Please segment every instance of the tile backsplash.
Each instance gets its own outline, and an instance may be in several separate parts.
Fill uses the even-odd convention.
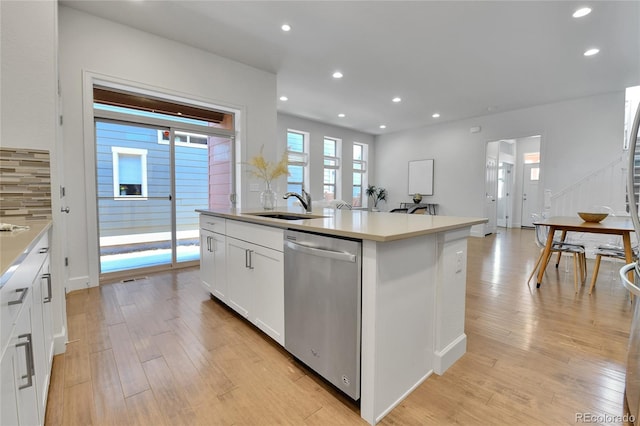
[[[50,155],[48,151],[28,149],[6,148],[0,148],[0,222],[11,222],[12,217],[28,220],[52,219],[51,194]]]

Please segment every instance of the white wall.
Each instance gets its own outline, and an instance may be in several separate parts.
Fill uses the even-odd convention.
[[[9,1],[0,1],[0,88],[0,146],[5,147],[49,150],[51,162],[52,212],[53,219],[51,261],[53,292],[53,321],[56,353],[64,352],[66,337],[66,313],[64,299],[65,273],[63,265],[64,255],[61,242],[65,237],[60,230],[63,230],[58,189],[61,184],[61,157],[57,151],[60,141],[58,136],[57,53],[57,20],[58,6],[56,1],[35,1],[31,2]]]
[[[341,189],[341,198],[350,203],[352,198],[353,170],[352,166],[353,154],[353,141],[369,145],[369,169],[368,174],[370,183],[374,184],[375,168],[374,136],[369,134],[285,114],[278,113],[277,134],[278,145],[282,153],[287,148],[287,130],[290,129],[308,132],[310,139],[309,167],[310,179],[310,188],[306,188],[314,200],[323,200],[323,141],[325,136],[342,140],[341,170],[342,174]],[[281,194],[286,188],[286,181],[284,177],[279,184]]]
[[[541,135],[542,187],[555,192],[560,191],[590,173],[620,156],[622,150],[624,105],[624,90],[617,92],[485,116],[456,122],[446,123],[376,137],[376,182],[389,189],[390,206],[410,199],[407,193],[407,174],[397,172],[407,169],[408,160],[434,158],[434,195],[424,200],[439,203],[439,214],[447,215],[483,217],[484,205],[485,146],[487,142],[502,139],[513,139],[534,135]],[[469,129],[474,126],[481,126],[481,132],[472,134]],[[481,230],[474,226],[474,235],[481,235]],[[541,204],[543,199],[541,193],[539,199]]]
[[[55,22],[56,6],[55,2],[33,2],[1,1],[0,6],[2,13],[1,27],[2,31],[1,52],[1,100],[2,146],[11,147],[24,147],[53,151],[55,147],[56,81]]]
[[[265,155],[276,156],[276,76],[220,57],[195,48],[108,21],[62,6],[59,13],[60,66],[63,100],[66,177],[71,214],[68,236],[70,267],[69,290],[97,285],[97,228],[94,201],[86,198],[86,191],[91,199],[91,189],[96,183],[90,160],[85,166],[85,150],[91,156],[94,144],[90,111],[91,105],[87,105],[86,80],[88,75],[95,75],[166,94],[238,109],[242,111],[241,133],[242,161],[258,152],[261,146],[265,146]],[[241,190],[243,205],[257,204],[257,194],[248,194],[246,181]]]

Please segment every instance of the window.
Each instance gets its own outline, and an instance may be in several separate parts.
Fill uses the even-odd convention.
[[[339,182],[340,159],[338,154],[340,151],[340,140],[324,137],[324,144],[323,152],[324,158],[324,169],[323,186],[324,200],[329,201],[339,199]]]
[[[366,207],[366,203],[367,197],[363,198],[363,188],[367,186],[367,145],[357,143],[353,143],[353,183],[352,206],[355,207]]]
[[[524,164],[528,164],[539,163],[540,161],[540,153],[538,152],[533,152],[531,153],[525,153],[523,154]]]
[[[114,198],[121,199],[127,198],[144,199],[147,197],[147,150],[121,147],[112,147],[113,163],[113,176]]]
[[[207,149],[208,141],[208,137],[204,135],[179,131],[175,131],[175,145],[196,148]],[[170,131],[166,130],[158,130],[158,143],[163,144],[169,144]]]
[[[533,181],[538,181],[539,179],[539,174],[540,170],[539,167],[532,167],[530,170],[530,180]]]
[[[307,133],[289,130],[287,132],[287,146],[288,168],[289,174],[287,182],[287,192],[292,192],[301,193],[303,186],[308,188],[305,177],[306,176],[308,135]],[[286,201],[289,206],[293,205],[296,199],[291,197]]]
[[[635,116],[640,100],[640,86],[635,86],[626,88],[625,95],[625,105],[624,134],[623,149],[628,150],[630,141],[631,131],[633,124]]]

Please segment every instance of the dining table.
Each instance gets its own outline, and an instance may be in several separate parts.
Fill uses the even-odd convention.
[[[549,259],[552,254],[552,245],[554,241],[554,236],[556,231],[562,231],[560,239],[564,241],[568,232],[574,232],[617,235],[622,237],[626,263],[629,264],[633,262],[633,250],[631,244],[631,233],[635,231],[632,220],[630,216],[609,216],[599,222],[587,222],[576,216],[554,216],[537,221],[534,221],[534,225],[541,225],[548,226],[549,232],[541,261],[541,265],[547,265]],[[545,267],[540,267],[537,277],[537,288],[539,288],[545,271]],[[631,271],[629,279],[633,282],[633,274]]]

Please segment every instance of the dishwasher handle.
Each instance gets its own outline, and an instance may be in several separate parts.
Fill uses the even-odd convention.
[[[292,250],[311,255],[316,256],[328,258],[330,259],[355,263],[357,259],[356,255],[351,253],[320,248],[313,247],[299,243],[295,243],[290,241],[286,241],[285,243],[288,248]]]

